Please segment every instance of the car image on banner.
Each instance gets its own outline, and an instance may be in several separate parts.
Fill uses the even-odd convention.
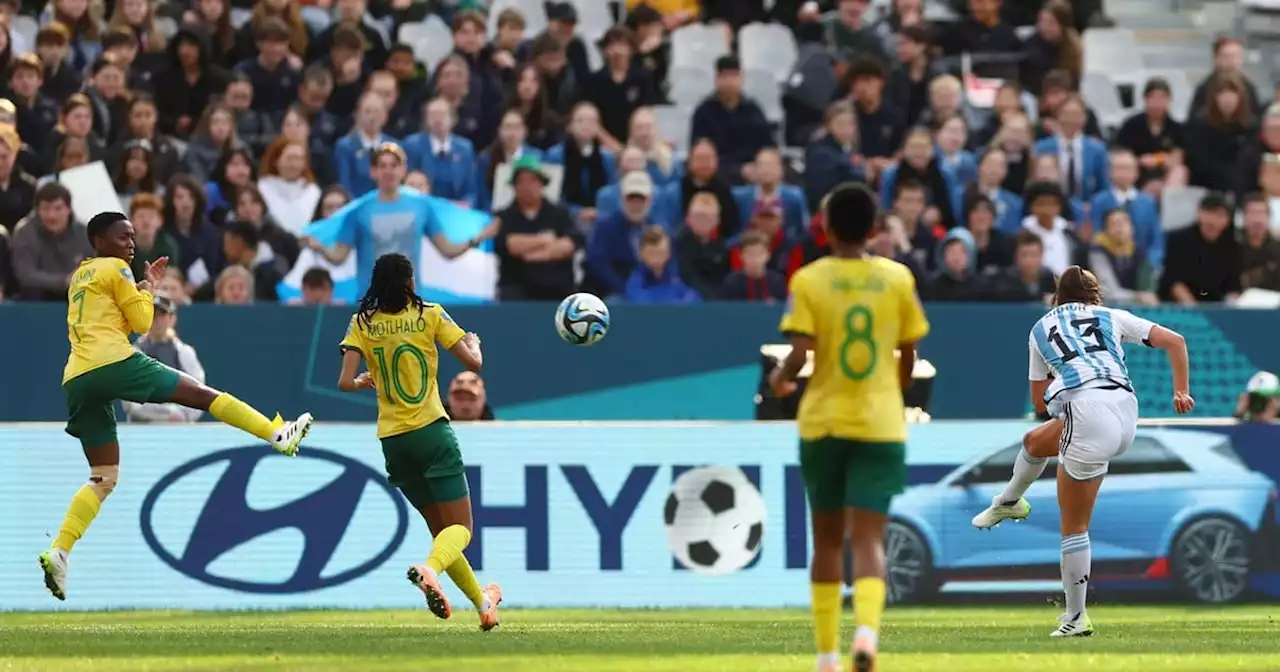
[[[1216,432],[1140,430],[1130,449],[1113,460],[1100,492],[1089,529],[1095,585],[1140,589],[1172,589],[1177,597],[1205,603],[1229,602],[1243,597],[1268,545],[1276,530],[1276,483],[1269,477],[1248,467],[1234,451],[1230,438]],[[886,544],[891,600],[897,603],[928,600],[945,584],[1053,580],[1059,577],[1060,531],[1056,492],[1056,458],[1025,494],[1033,510],[1027,520],[980,532],[971,526],[970,517],[988,505],[1007,483],[1020,443],[985,451],[932,484],[913,486],[894,501]]]

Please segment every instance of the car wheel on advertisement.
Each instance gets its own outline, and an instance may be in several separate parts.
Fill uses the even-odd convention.
[[[1240,598],[1248,587],[1251,566],[1250,539],[1247,530],[1234,521],[1219,517],[1200,518],[1187,526],[1175,537],[1170,553],[1172,576],[1175,587],[1182,596],[1195,601],[1209,603],[1226,603]]]
[[[887,573],[887,601],[891,604],[897,604],[920,601],[931,597],[937,590],[930,551],[923,537],[908,524],[898,521],[890,521],[887,527],[885,541],[885,557]]]

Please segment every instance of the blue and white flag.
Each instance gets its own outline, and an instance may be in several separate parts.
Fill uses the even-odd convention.
[[[443,304],[486,303],[495,300],[498,264],[491,239],[451,260],[444,258],[427,236],[423,236],[416,265],[418,278],[418,293],[426,300]],[[306,271],[317,267],[326,269],[334,281],[334,302],[355,304],[366,288],[358,286],[359,250],[354,250],[342,264],[333,264],[312,249],[303,249],[292,270],[277,287],[281,303],[298,302],[302,296],[301,280]],[[493,220],[490,214],[461,207],[445,199],[429,197],[427,201],[445,237],[455,243],[467,242],[481,232]],[[336,243],[347,214],[378,195],[376,190],[352,201],[326,219],[311,223],[302,233],[329,248]],[[419,194],[415,190],[403,187],[404,193]]]

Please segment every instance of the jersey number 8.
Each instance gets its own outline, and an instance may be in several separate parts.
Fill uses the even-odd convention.
[[[873,317],[869,309],[862,305],[854,305],[845,313],[844,320],[846,334],[840,349],[840,367],[848,379],[860,381],[868,377],[875,369],[877,358],[877,347],[873,337]],[[855,348],[865,352],[865,364],[859,366],[851,362],[851,351]]]

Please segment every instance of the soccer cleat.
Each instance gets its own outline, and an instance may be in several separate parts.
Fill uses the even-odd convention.
[[[828,662],[820,661],[815,668],[817,672],[844,672],[844,671],[840,662],[838,659],[832,662]]]
[[[441,587],[436,572],[426,565],[413,565],[408,569],[407,578],[423,592],[429,610],[440,619],[448,619],[451,615],[451,606]]]
[[[47,588],[56,599],[66,601],[66,583],[68,563],[67,552],[57,548],[52,548],[39,555],[39,563],[44,573],[44,582]]]
[[[1011,504],[1006,504],[1000,501],[1000,496],[996,495],[988,508],[973,517],[972,525],[979,529],[989,529],[997,526],[1005,520],[1021,521],[1029,516],[1031,509],[1029,502],[1024,497]]]
[[[494,583],[490,583],[485,587],[484,592],[489,601],[487,608],[479,611],[480,621],[480,627],[483,631],[487,632],[500,625],[500,621],[498,608],[502,600],[502,593],[500,587]]]
[[[1070,617],[1064,613],[1058,617],[1059,627],[1049,635],[1052,637],[1087,637],[1092,636],[1095,632],[1092,622],[1085,611]]]
[[[859,635],[854,638],[853,651],[853,672],[873,672],[877,669],[875,663],[878,643],[874,635]]]
[[[313,423],[313,416],[309,413],[304,413],[292,422],[284,423],[276,429],[271,444],[275,450],[287,456],[293,456],[297,454],[301,442],[307,434]]]

